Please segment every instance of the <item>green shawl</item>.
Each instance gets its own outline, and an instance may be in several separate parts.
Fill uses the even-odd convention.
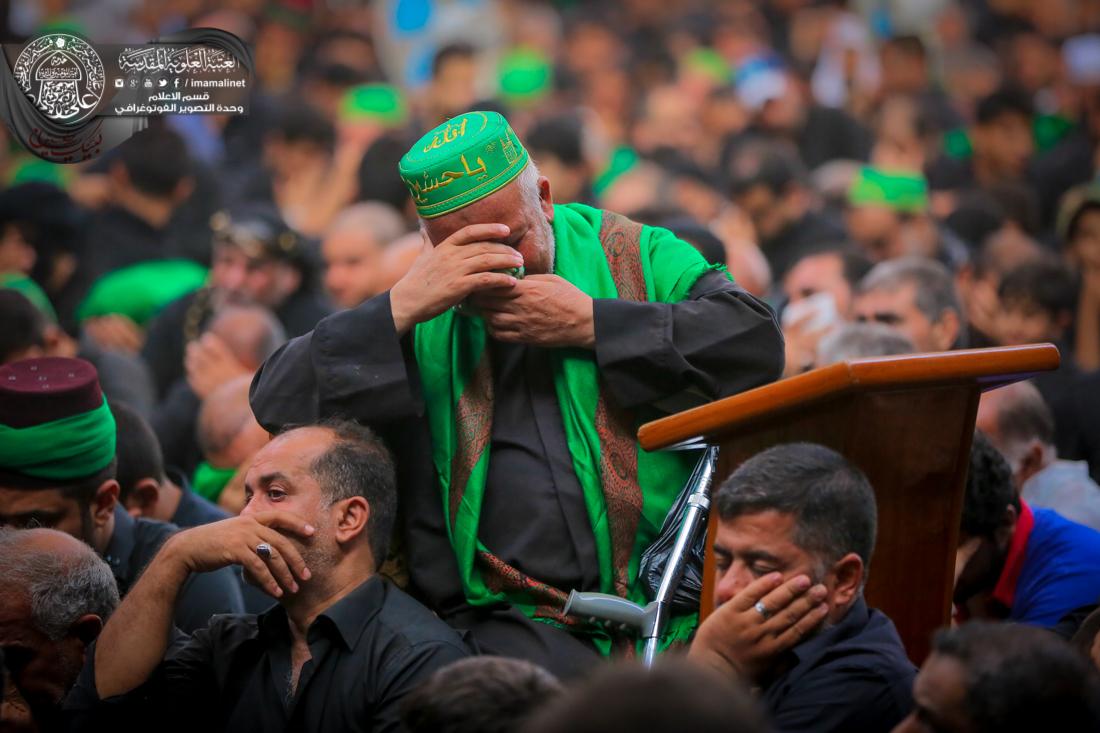
[[[433,462],[441,484],[448,534],[457,559],[468,603],[476,606],[508,601],[534,620],[569,627],[574,633],[588,634],[606,655],[613,641],[601,628],[585,628],[561,613],[569,590],[550,587],[504,563],[479,542],[477,535],[488,467],[492,412],[492,374],[483,320],[450,311],[415,327],[414,344],[433,444]],[[597,549],[601,591],[643,603],[646,599],[637,574],[641,554],[656,537],[671,506],[690,475],[696,456],[683,452],[649,453],[638,447],[636,427],[646,415],[618,408],[601,379],[593,350],[562,348],[550,352],[554,382],[575,471],[582,488]],[[683,300],[700,276],[712,268],[695,249],[666,230],[636,224],[618,215],[578,204],[554,206],[555,273],[592,297],[668,303]],[[665,642],[685,640],[695,624],[695,617],[673,620]]]

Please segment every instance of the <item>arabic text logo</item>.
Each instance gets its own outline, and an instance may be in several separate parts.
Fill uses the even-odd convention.
[[[77,36],[64,33],[52,33],[38,37],[26,45],[16,60],[14,75],[21,88],[44,115],[54,121],[71,124],[82,121],[94,112],[103,94],[106,76],[101,59],[92,46]]]

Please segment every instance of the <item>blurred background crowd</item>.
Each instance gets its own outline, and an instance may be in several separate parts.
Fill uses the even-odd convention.
[[[205,496],[233,512],[244,499],[232,476],[267,439],[247,408],[248,379],[269,354],[334,310],[353,307],[396,283],[422,248],[413,206],[396,170],[399,158],[422,132],[467,109],[497,109],[505,114],[552,185],[555,201],[581,201],[672,229],[776,308],[787,340],[786,375],[857,356],[1050,341],[1062,348],[1063,367],[1036,380],[1050,429],[1032,430],[1046,457],[1006,448],[1021,481],[1054,460],[1087,462],[1092,477],[1100,477],[1100,8],[1098,0],[765,0],[604,2],[487,0],[8,0],[4,36],[20,40],[47,29],[72,29],[99,43],[143,42],[186,27],[217,27],[240,35],[252,48],[256,64],[250,115],[161,117],[125,144],[87,165],[57,167],[38,160],[10,140],[0,143],[0,308],[0,359],[78,354],[96,364],[107,395],[150,421],[169,465]]]

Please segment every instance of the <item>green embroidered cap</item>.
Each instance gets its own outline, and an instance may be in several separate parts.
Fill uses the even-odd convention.
[[[872,204],[884,206],[897,212],[918,213],[925,211],[929,204],[928,186],[924,177],[918,174],[903,172],[890,172],[868,166],[862,169],[850,188],[848,194],[848,203],[854,205]]]
[[[399,162],[399,174],[409,190],[421,217],[432,218],[451,212],[475,202],[497,191],[513,180],[527,165],[529,156],[505,118],[497,112],[474,111],[460,115],[431,130],[415,143]]]

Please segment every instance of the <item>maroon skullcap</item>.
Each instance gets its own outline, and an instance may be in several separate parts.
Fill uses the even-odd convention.
[[[104,401],[95,366],[84,360],[60,357],[43,357],[23,360],[0,366],[0,424],[15,428],[24,428],[88,412],[99,408]]]

